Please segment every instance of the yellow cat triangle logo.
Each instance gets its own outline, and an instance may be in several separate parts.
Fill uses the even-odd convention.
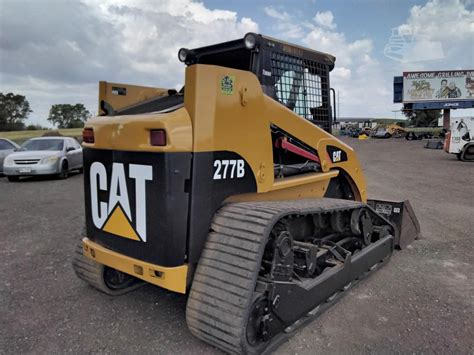
[[[120,204],[117,204],[117,206],[103,228],[104,231],[115,235],[134,240],[139,241],[141,240],[134,229],[130,224]]]

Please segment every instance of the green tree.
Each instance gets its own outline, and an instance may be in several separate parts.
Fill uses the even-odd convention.
[[[29,102],[27,101],[25,96],[8,93],[6,94],[0,93],[0,131],[20,130],[24,129],[24,122],[32,111],[30,108]]]
[[[427,127],[437,125],[438,120],[442,115],[441,110],[402,110],[403,114],[408,118],[410,125],[414,125],[416,127]]]
[[[78,128],[83,127],[84,123],[91,115],[89,111],[85,107],[83,104],[77,104],[73,105],[69,104],[56,104],[51,107],[49,114],[48,120],[53,124],[58,126],[58,128]]]
[[[30,124],[26,126],[26,130],[43,130],[46,129],[39,124]]]

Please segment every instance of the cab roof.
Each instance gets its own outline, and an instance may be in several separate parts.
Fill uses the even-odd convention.
[[[229,64],[223,66],[236,67],[242,66],[245,69],[249,52],[255,52],[274,51],[287,54],[295,57],[312,61],[328,65],[330,71],[334,68],[336,58],[332,55],[280,40],[265,35],[253,33],[247,33],[243,38],[203,47],[196,48],[192,50],[182,49],[187,51],[187,55],[184,61],[187,65],[200,63],[201,64],[221,64],[216,62],[216,55],[223,62]],[[254,46],[250,47],[246,45],[247,38],[253,38],[255,42]],[[243,60],[242,65],[239,65],[239,60]],[[211,56],[214,60],[210,60]]]

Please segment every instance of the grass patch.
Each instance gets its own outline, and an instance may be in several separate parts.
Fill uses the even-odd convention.
[[[435,135],[437,135],[442,131],[442,127],[412,127],[410,128],[405,128],[410,132],[416,132],[414,133],[420,132],[431,133]]]
[[[19,144],[20,144],[27,140],[31,138],[40,137],[48,130],[25,130],[23,131],[16,131],[0,132],[0,138],[6,138],[11,140]],[[81,137],[82,135],[83,128],[75,128],[71,129],[58,129],[62,136],[77,137]]]

